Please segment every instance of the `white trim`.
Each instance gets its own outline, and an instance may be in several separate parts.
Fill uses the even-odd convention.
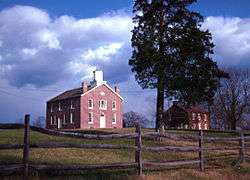
[[[80,95],[83,96],[89,93],[95,89],[103,85],[104,85],[108,88],[115,94],[120,98],[123,100],[122,96],[113,90],[110,86],[105,83],[97,86],[96,86],[88,91]]]
[[[66,114],[64,114],[63,117],[63,124],[66,124]]]
[[[60,117],[58,117],[57,120],[57,128],[60,129],[62,128],[62,122]]]
[[[94,122],[93,116],[93,112],[90,112],[88,113],[88,124],[93,124]],[[91,121],[89,121],[89,117],[91,117]],[[91,113],[91,116],[89,116],[90,115]]]
[[[107,105],[108,107],[107,102],[107,100],[101,99],[99,102],[99,109],[103,110],[107,110]],[[101,103],[103,100],[105,107],[101,107]]]
[[[88,99],[88,109],[93,109],[93,104],[94,106],[93,100],[94,99]],[[91,108],[89,105],[89,101],[91,101]]]
[[[198,123],[198,129],[201,130],[202,128],[201,127],[201,123]]]
[[[192,120],[194,121],[196,118],[196,113],[192,112]]]
[[[207,115],[208,114],[204,113],[204,121],[207,121]]]
[[[116,113],[112,113],[112,124],[116,124],[117,120]],[[113,123],[113,116],[115,120]]]
[[[112,105],[110,106],[112,106],[112,110],[116,110],[116,101],[112,101]],[[115,106],[113,109],[113,102]]]
[[[50,106],[50,112],[53,112],[53,103],[51,103]]]
[[[71,111],[70,116],[70,123],[73,124],[74,123],[73,118],[73,113]]]
[[[198,121],[201,121],[201,114],[199,112],[197,115]]]
[[[74,109],[73,102],[73,100],[71,100],[70,103],[70,109]]]
[[[99,123],[100,121],[100,128],[106,128],[106,118],[104,113],[103,112],[100,116]]]
[[[58,103],[58,110],[61,111],[62,111],[61,104],[60,100]]]
[[[56,125],[57,124],[57,120],[55,119],[57,119],[56,116],[57,115],[54,115],[53,124]]]
[[[51,114],[50,119],[50,124],[53,125],[53,116]]]

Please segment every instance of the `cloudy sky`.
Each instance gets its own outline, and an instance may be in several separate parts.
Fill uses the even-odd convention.
[[[124,111],[134,110],[150,116],[154,113],[155,92],[151,90],[142,91],[135,81],[128,64],[128,60],[131,54],[130,44],[132,25],[132,0],[94,0],[88,1],[76,0],[72,1],[64,0],[57,1],[51,0],[36,1],[32,0],[0,0],[0,122],[17,122],[26,113],[30,113],[33,118],[45,115],[45,105],[46,101],[62,91],[80,86],[81,82],[91,80],[93,70],[100,67],[104,72],[104,77],[111,86],[118,85],[125,100],[124,105]],[[215,60],[222,66],[250,67],[250,0],[229,0],[225,1],[209,0],[201,0],[191,7],[206,17],[202,28],[211,30],[215,46]]]

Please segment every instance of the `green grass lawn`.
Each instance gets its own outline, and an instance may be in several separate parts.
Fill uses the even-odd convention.
[[[134,150],[114,150],[92,149],[65,148],[45,149],[39,149],[35,148],[30,150],[30,163],[34,164],[65,165],[99,164],[126,162],[134,162]],[[66,137],[57,137],[44,134],[37,132],[31,131],[30,138],[30,143],[48,143],[53,142],[85,144],[98,144],[102,143],[109,144],[123,144],[134,145],[134,139],[123,139],[101,140],[89,140]],[[247,163],[239,169],[235,169],[233,166],[237,159],[237,151],[228,151],[225,153],[235,153],[236,155],[229,158],[222,157],[222,159],[206,163],[207,171],[212,172],[219,168],[223,174],[223,169],[226,171],[232,170],[232,172],[239,173],[250,178],[250,163],[247,157]],[[142,156],[144,161],[168,161],[198,158],[198,152],[192,153],[181,153],[167,152],[157,153],[143,152]],[[23,144],[23,129],[17,130],[0,130],[0,144]],[[22,149],[18,150],[0,150],[0,164],[7,164],[20,163],[22,160]],[[161,142],[143,139],[142,141],[144,146],[160,146],[169,145],[178,146],[197,146],[198,142],[180,141],[168,140],[168,139]],[[197,177],[201,177],[197,166],[190,170],[186,169],[166,171],[173,173],[168,177],[179,177],[178,172],[186,173],[188,178],[189,176]],[[206,147],[225,146],[237,146],[237,142],[222,142],[218,143],[206,143]],[[134,132],[133,128],[129,129],[120,130],[116,129],[109,130],[105,129],[106,134],[109,133],[127,133]],[[152,174],[158,174],[158,179],[163,179],[167,177],[164,174],[165,171],[157,172],[148,171],[151,173],[144,177],[152,178]],[[211,152],[205,154],[205,157],[217,157],[222,156],[225,152]],[[194,134],[198,132],[183,132],[179,131],[176,133],[185,133]],[[146,129],[142,132],[151,132],[154,130]],[[205,135],[213,136],[215,133],[208,133]],[[79,131],[85,133],[89,133],[89,129],[88,131]],[[250,151],[247,151],[247,155],[250,156]],[[206,174],[205,179],[210,176]],[[225,135],[222,136],[231,136],[231,134]],[[216,177],[221,177],[217,173]],[[94,133],[97,130],[93,130]],[[250,146],[250,143],[246,144]]]

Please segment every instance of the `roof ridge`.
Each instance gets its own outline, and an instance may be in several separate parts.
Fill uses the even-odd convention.
[[[81,91],[81,87],[77,87],[79,88],[75,88],[73,89],[67,90],[61,93],[47,101],[47,102],[51,102],[64,99],[68,99],[69,98],[81,96],[82,92],[82,91],[79,92],[80,89]]]

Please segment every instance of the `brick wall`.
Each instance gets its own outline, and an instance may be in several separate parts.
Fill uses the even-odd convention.
[[[85,95],[81,97],[81,111],[80,109],[81,117],[81,128],[100,128],[100,115],[104,115],[106,122],[106,128],[122,128],[122,107],[122,100],[108,88],[104,85],[101,85]],[[99,101],[102,100],[106,100],[107,102],[107,109],[103,110],[99,108]],[[90,99],[94,100],[93,101],[93,109],[89,109],[88,104],[88,100]],[[89,112],[93,112],[93,123],[89,123]],[[116,124],[112,124],[112,114],[116,112]],[[112,110],[112,101],[116,101],[116,110]]]
[[[52,102],[47,102],[46,115],[46,128],[51,129],[57,129],[58,127],[58,118],[60,118],[61,122],[61,128],[66,129],[71,129],[80,128],[80,97],[75,97],[77,98],[71,98],[69,99]],[[70,122],[70,116],[71,112],[73,116],[73,123]],[[53,124],[51,124],[51,115],[53,119]],[[61,110],[59,110],[59,109],[59,104],[60,102]],[[52,107],[52,112],[51,109],[51,105]],[[65,121],[64,123],[64,119],[65,117]],[[71,105],[72,102],[72,107]]]
[[[200,128],[203,129],[209,129],[210,127],[210,119],[208,113],[200,112],[190,112],[189,115],[190,123],[190,127],[193,129],[199,129],[199,122],[200,124]],[[195,114],[193,118],[193,113],[195,113]],[[200,119],[199,117],[200,115]],[[206,115],[206,119],[205,117]]]

